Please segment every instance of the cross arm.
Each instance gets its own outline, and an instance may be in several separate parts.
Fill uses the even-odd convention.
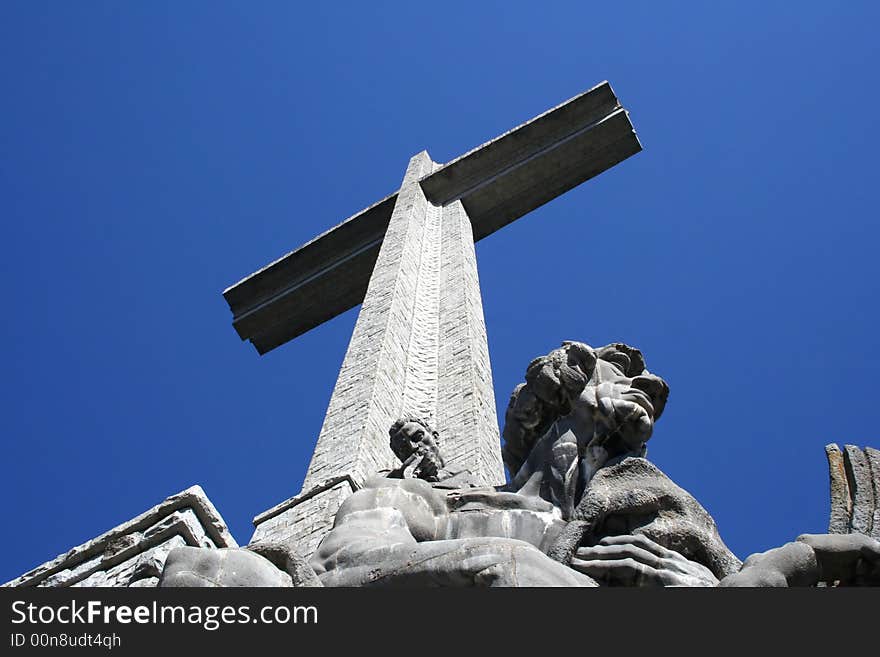
[[[435,170],[419,182],[429,201],[441,206],[460,199],[471,220],[476,241],[642,150],[628,115],[606,81]],[[362,302],[398,194],[394,193],[237,283],[223,293],[233,313],[233,325],[240,337],[251,341],[261,355]]]

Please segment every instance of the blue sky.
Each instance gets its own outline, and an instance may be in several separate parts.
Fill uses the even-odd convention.
[[[529,361],[571,338],[597,346],[619,340],[638,346],[671,388],[670,401],[650,443],[649,457],[711,511],[727,544],[742,557],[828,526],[828,483],[823,447],[828,442],[880,445],[874,422],[878,352],[876,178],[878,79],[877,3],[679,3],[408,3],[36,2],[0,3],[0,207],[5,255],[0,266],[3,422],[1,495],[5,501],[0,581],[6,581],[196,483],[201,483],[241,544],[250,539],[251,517],[298,492],[355,319],[353,310],[262,358],[236,337],[222,289],[397,188],[410,156],[423,149],[443,163],[607,78],[631,114],[645,151],[477,244],[499,415]]]

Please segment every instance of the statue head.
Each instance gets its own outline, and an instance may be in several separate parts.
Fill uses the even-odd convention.
[[[526,370],[525,383],[517,386],[510,399],[505,419],[503,457],[511,476],[515,476],[538,440],[561,418],[569,418],[579,429],[579,449],[601,448],[608,458],[626,454],[643,456],[655,422],[663,412],[669,391],[667,384],[646,369],[644,358],[639,350],[622,343],[613,343],[597,349],[580,342],[567,341],[559,348],[532,361]]]
[[[435,430],[423,419],[413,416],[406,416],[394,422],[389,430],[390,446],[395,455],[400,459],[403,465],[395,473],[398,477],[412,476],[424,479],[428,481],[436,481],[440,472],[445,464],[439,450],[439,433]]]

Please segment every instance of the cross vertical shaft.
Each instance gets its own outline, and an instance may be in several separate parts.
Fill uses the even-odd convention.
[[[441,449],[450,470],[468,469],[482,482],[490,485],[504,483],[504,472],[499,448],[500,444],[492,377],[471,222],[461,202],[456,201],[443,207],[441,248],[442,272],[440,291],[439,376],[436,427],[441,430]]]
[[[486,486],[504,483],[488,349],[470,220],[460,200],[441,207],[428,201],[419,182],[437,167],[424,150],[411,159],[400,189],[300,495],[289,501],[284,509],[269,510],[258,524],[253,540],[284,540],[296,544],[303,555],[310,555],[330,527],[339,505],[355,485],[380,470],[393,467],[396,460],[389,447],[388,429],[398,417],[413,414],[426,419],[440,431],[440,442],[449,470],[468,470]]]

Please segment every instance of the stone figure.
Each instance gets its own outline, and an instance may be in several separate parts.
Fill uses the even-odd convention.
[[[540,487],[542,497],[558,506],[567,521],[573,516],[575,504],[595,472],[609,461],[625,456],[644,456],[654,423],[662,414],[669,392],[667,384],[646,369],[643,357],[637,349],[618,343],[594,350],[581,342],[565,342],[562,347],[532,361],[525,373],[526,383],[519,385],[512,394],[505,417],[503,457],[517,489],[529,482]]]
[[[253,543],[245,548],[233,548],[211,549],[191,547],[179,547],[171,550],[165,562],[164,569],[158,583],[159,587],[313,587],[322,586],[312,568],[289,546],[277,544]]]
[[[390,440],[389,446],[402,463],[399,468],[389,473],[388,477],[403,478],[417,477],[429,481],[438,481],[445,465],[439,450],[439,433],[421,419],[413,416],[407,416],[396,421],[389,430]],[[444,472],[446,478],[450,475]]]
[[[449,472],[440,451],[441,435],[422,419],[410,416],[397,420],[389,430],[389,445],[402,463],[398,468],[369,480],[340,506],[333,528],[313,555],[309,568],[289,546],[251,546],[247,549],[209,551],[183,548],[171,552],[159,585],[471,586],[763,586],[815,585],[820,582],[843,584],[880,584],[880,542],[862,535],[805,535],[783,547],[750,557],[743,565],[724,544],[710,515],[691,495],[675,484],[645,457],[653,426],[663,410],[670,390],[664,381],[647,370],[640,351],[618,342],[595,350],[579,342],[566,342],[558,349],[530,363],[523,383],[513,392],[506,415],[503,456],[512,477],[508,485],[494,488],[474,485],[467,471]]]
[[[595,351],[583,343],[570,342],[529,364],[525,383],[514,391],[507,414],[504,458],[514,476],[510,485],[496,489],[468,486],[465,472],[439,477],[374,478],[342,504],[333,529],[320,546],[311,562],[325,586],[353,586],[395,584],[515,586],[595,586],[600,583],[622,584],[715,585],[719,578],[737,569],[740,563],[723,545],[708,514],[693,499],[642,458],[655,421],[665,404],[669,389],[661,379],[647,372],[639,350],[617,343]],[[613,466],[631,472],[633,463],[644,464],[638,484],[656,494],[634,498],[633,479],[617,489],[604,482],[602,499],[609,503],[609,513],[595,515],[591,523],[577,515],[581,498],[595,504],[597,495],[584,495],[596,473]],[[418,444],[400,459],[438,452],[434,433],[425,422],[407,418],[391,427],[391,444]],[[639,523],[613,524],[612,519],[635,515],[632,503],[636,501],[642,526],[653,523],[664,530],[642,531]],[[685,554],[674,549],[677,541],[694,547]],[[614,534],[601,530],[607,526],[624,529]],[[427,460],[441,463],[438,453]]]
[[[880,541],[861,534],[805,534],[784,546],[750,556],[745,562],[741,570],[722,579],[719,586],[760,587],[814,586],[820,583],[834,584],[840,586],[880,586]]]

